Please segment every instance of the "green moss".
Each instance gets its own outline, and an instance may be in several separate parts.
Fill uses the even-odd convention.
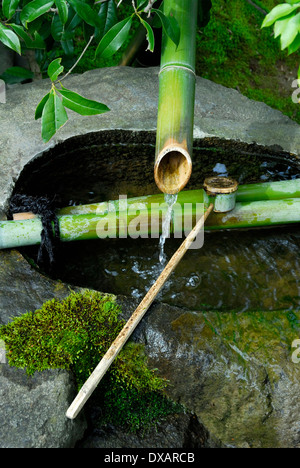
[[[263,363],[272,362],[275,356],[282,356],[283,360],[289,361],[292,350],[291,346],[293,341],[300,335],[300,314],[296,311],[257,311],[255,312],[246,312],[239,314],[234,312],[228,313],[211,312],[203,313],[206,326],[225,343],[239,351],[242,361],[249,359],[254,358]]]
[[[25,369],[32,376],[35,372],[55,368],[73,370],[79,389],[91,373],[125,324],[124,320],[120,319],[121,310],[113,296],[87,291],[82,294],[72,293],[63,301],[54,299],[45,303],[38,311],[27,313],[0,328],[0,338],[5,341],[9,365]],[[156,419],[178,410],[177,406],[163,396],[162,391],[167,386],[167,381],[157,376],[155,372],[147,367],[147,360],[141,345],[128,343],[116,359],[99,387],[98,396],[103,406],[101,423],[111,421],[135,430],[153,423]]]

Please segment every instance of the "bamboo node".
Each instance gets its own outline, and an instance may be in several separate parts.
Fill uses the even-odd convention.
[[[191,68],[181,65],[168,65],[166,66],[165,66],[160,70],[159,75],[163,72],[167,70],[176,69],[181,69],[186,70],[193,74],[196,78],[196,74],[195,71]]]

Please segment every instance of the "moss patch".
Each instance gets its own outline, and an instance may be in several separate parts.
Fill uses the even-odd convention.
[[[45,303],[40,309],[16,318],[10,323],[0,328],[0,338],[5,341],[8,361],[11,366],[26,368],[27,374],[32,375],[38,371],[57,368],[73,370],[79,389],[91,373],[125,324],[124,320],[120,319],[121,310],[113,296],[90,291],[81,294],[72,292],[64,301],[54,299]],[[143,350],[143,346],[132,343],[128,343],[116,359],[100,385],[97,397],[102,405],[102,417],[99,423],[111,422],[134,430],[147,427],[168,414],[178,412],[179,407],[165,398],[161,391],[167,386],[167,381],[157,376],[154,371],[147,367],[147,360]]]

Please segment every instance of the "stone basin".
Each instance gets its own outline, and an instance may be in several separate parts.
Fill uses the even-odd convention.
[[[170,448],[172,444],[186,444],[190,447],[300,447],[300,410],[299,397],[300,365],[292,361],[292,342],[300,336],[299,310],[240,313],[230,312],[196,311],[156,302],[133,337],[145,344],[150,365],[170,380],[168,395],[184,405],[193,417],[182,423],[181,433],[175,441],[163,437],[156,444]],[[106,103],[112,111],[101,116],[81,117],[69,111],[70,120],[48,144],[43,144],[40,135],[40,122],[34,122],[34,108],[49,88],[49,80],[25,85],[14,85],[7,90],[7,105],[0,105],[1,145],[0,212],[4,220],[11,194],[15,192],[58,194],[57,205],[64,206],[77,193],[75,204],[87,199],[116,199],[121,192],[134,196],[158,192],[152,179],[153,170],[158,88],[158,68],[135,70],[126,67],[96,70],[68,78],[65,86],[88,97]],[[255,167],[267,160],[291,165],[296,172],[299,167],[300,139],[299,126],[281,113],[261,103],[249,100],[239,93],[198,77],[196,92],[195,127],[195,163],[189,187],[197,187],[211,171],[216,163],[224,162],[231,172],[251,164]],[[4,362],[0,367],[0,386],[1,392],[0,417],[0,447],[54,447],[75,446],[84,436],[86,424],[82,418],[76,420],[73,426],[65,421],[65,412],[74,392],[72,377],[68,373],[46,372],[35,381],[34,386],[47,401],[47,411],[40,413],[27,411],[35,403],[30,397],[32,385],[27,382],[23,371],[11,369]],[[0,323],[3,324],[27,311],[38,309],[47,299],[65,297],[69,291],[68,284],[53,280],[36,270],[16,251],[1,251],[0,256]],[[80,442],[82,446],[95,445],[108,447],[122,444],[120,437],[105,434],[96,441]],[[120,297],[125,316],[129,316],[137,304],[134,300]],[[30,423],[33,427],[38,416],[44,420],[39,425],[39,436],[34,431],[31,437],[23,438]],[[144,152],[132,164],[134,145]],[[193,423],[196,419],[198,430],[183,437]],[[127,444],[143,446],[143,440],[127,439]],[[84,191],[76,190],[79,181],[85,180]],[[57,408],[55,394],[65,394]],[[27,397],[20,400],[20,387]],[[47,386],[52,389],[47,398]],[[241,172],[241,180],[248,175]],[[7,389],[14,389],[10,396]],[[78,180],[73,178],[77,171]]]

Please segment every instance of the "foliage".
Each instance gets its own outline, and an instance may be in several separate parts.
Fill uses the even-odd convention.
[[[281,49],[282,50],[288,49],[288,53],[291,54],[297,51],[300,47],[300,3],[296,0],[287,0],[286,2],[275,6],[268,14],[265,18],[262,24],[262,28],[267,27],[274,26],[274,38],[280,37]],[[300,68],[299,66],[298,76],[300,80]]]
[[[278,0],[255,0],[251,4],[247,1],[233,0],[226,3],[222,0],[214,0],[210,16],[210,21],[204,29],[198,32],[197,39],[196,74],[226,87],[236,89],[248,98],[263,102],[274,108],[279,110],[300,124],[300,108],[292,101],[291,97],[293,92],[292,83],[296,78],[299,65],[299,52],[288,56],[287,49],[281,51],[279,45],[279,38],[274,39],[273,31],[268,28],[261,29],[261,25],[266,14],[278,4]],[[261,10],[254,7],[255,2]]]
[[[151,12],[157,16],[160,25],[171,39],[178,47],[180,36],[180,30],[177,22],[173,15],[165,16],[161,9],[152,8],[157,0],[123,0],[117,4],[115,0],[102,0],[94,2],[87,0],[13,0],[1,0],[0,15],[0,40],[3,44],[21,55],[24,50],[32,49],[41,52],[37,54],[43,71],[47,72],[52,81],[52,86],[50,91],[39,103],[36,113],[36,119],[42,118],[42,137],[44,142],[48,142],[53,136],[68,120],[66,108],[70,109],[82,115],[94,115],[109,111],[105,105],[88,100],[62,87],[59,91],[55,85],[64,68],[61,57],[56,57],[57,45],[61,47],[65,57],[74,58],[74,41],[79,27],[81,27],[87,45],[82,54],[62,80],[71,72],[93,41],[97,43],[95,57],[109,58],[117,52],[127,39],[134,21],[137,21],[145,27],[149,50],[153,52],[155,44],[153,29],[149,22],[149,16]],[[118,13],[118,7],[120,3],[131,4],[131,12],[129,16],[119,22]],[[16,78],[16,70],[10,70],[9,79]],[[2,79],[8,77],[4,75]]]
[[[58,368],[74,371],[79,390],[126,323],[120,317],[121,310],[112,296],[89,291],[82,294],[72,292],[64,301],[54,299],[45,303],[38,311],[27,313],[0,328],[0,338],[5,341],[10,366],[25,368],[30,376],[39,371]],[[103,413],[101,423],[111,421],[123,425],[129,425],[131,429],[136,429],[178,408],[159,392],[167,385],[167,381],[157,376],[154,371],[148,368],[142,345],[128,343],[116,359],[99,387],[98,397],[101,402]]]

